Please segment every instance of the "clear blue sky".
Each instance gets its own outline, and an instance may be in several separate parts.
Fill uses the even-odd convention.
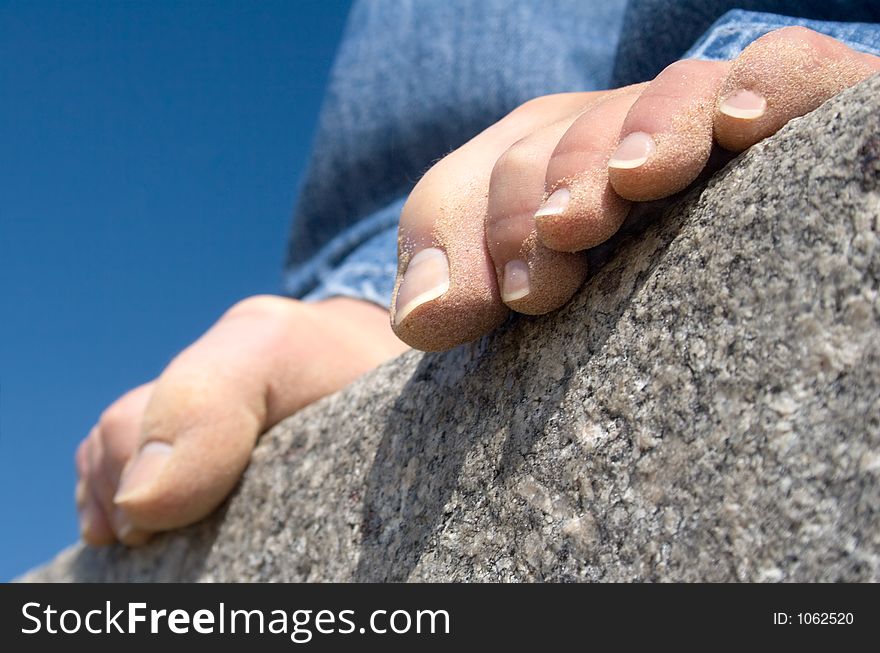
[[[344,23],[349,3],[328,0],[152,1],[0,2],[0,302],[0,580],[11,579],[75,541],[78,532],[73,501],[75,447],[107,404],[124,391],[155,376],[171,356],[206,329],[226,307],[249,294],[278,291],[284,245],[299,178],[304,169],[326,79]]]

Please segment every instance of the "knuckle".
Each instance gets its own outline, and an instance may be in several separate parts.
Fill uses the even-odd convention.
[[[140,412],[135,391],[130,391],[118,399],[102,412],[93,436],[104,449],[108,440],[116,434],[126,431],[137,426],[140,418]]]
[[[820,35],[813,30],[802,26],[788,26],[786,27],[780,28],[772,32],[777,38],[781,38],[801,40],[811,40],[818,37]]]
[[[755,41],[755,44],[761,46],[769,46],[781,42],[786,42],[795,45],[799,45],[814,46],[821,37],[820,34],[808,28],[801,26],[788,26],[771,31]]]
[[[102,412],[98,423],[99,427],[94,436],[96,443],[103,444],[108,435],[125,428],[131,419],[129,412],[118,400]]]
[[[496,161],[492,172],[493,177],[500,175],[515,174],[523,170],[530,169],[539,163],[538,159],[535,154],[534,149],[530,145],[528,138],[523,138],[516,142],[503,152]]]
[[[454,184],[450,182],[450,171],[457,170],[454,161],[453,152],[435,163],[421,176],[408,196],[401,213],[400,223],[403,227],[419,223],[421,215],[428,210],[436,210],[445,206],[450,187],[454,189]]]
[[[508,117],[519,116],[522,114],[541,113],[546,109],[547,105],[556,101],[558,94],[549,94],[532,98],[521,104],[508,115]]]
[[[710,62],[694,59],[681,59],[670,64],[664,69],[659,77],[669,75],[682,76],[703,70]]]
[[[294,299],[272,295],[255,295],[242,300],[228,310],[220,322],[241,320],[244,327],[266,346],[272,348],[277,344],[288,341],[303,323],[314,319],[314,304],[305,303]]]
[[[225,312],[224,317],[250,316],[254,317],[288,315],[294,307],[300,304],[297,300],[273,295],[266,294],[250,296],[237,302]]]

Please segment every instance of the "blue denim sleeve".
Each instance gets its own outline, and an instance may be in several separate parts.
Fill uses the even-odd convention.
[[[405,200],[401,198],[350,227],[334,238],[305,264],[292,269],[285,279],[285,287],[295,291],[307,279],[317,279],[317,284],[302,297],[306,301],[317,301],[333,297],[347,297],[369,301],[386,308],[390,306],[397,268],[397,227],[402,207]]]
[[[389,307],[396,273],[397,223],[405,198],[399,192],[396,198],[388,200],[384,206],[344,229],[311,255],[308,261],[289,267],[285,282],[286,292],[311,302],[339,295],[366,300],[385,307]],[[722,15],[692,46],[683,57],[711,60],[727,60],[735,57],[750,43],[767,32],[790,25],[801,25],[836,38],[854,49],[880,56],[880,24],[819,21],[751,11],[733,10]],[[553,84],[546,92],[554,92],[570,78],[569,90],[589,88],[589,81],[558,65]],[[537,94],[534,78],[530,76],[531,86],[526,85],[508,94],[520,101]],[[573,32],[555,41],[561,50],[578,48],[580,40]],[[618,34],[608,36],[609,47],[616,47]],[[617,28],[621,18],[615,15],[608,24]],[[606,81],[611,79],[612,63],[609,59]],[[601,78],[603,74],[593,71],[592,80]]]
[[[737,56],[747,45],[768,32],[788,26],[803,26],[837,39],[855,50],[880,56],[880,23],[862,23],[819,21],[759,12],[732,10],[720,17],[707,31],[685,54],[683,58],[694,58],[708,60],[728,60]]]
[[[554,12],[537,0],[443,0],[355,0],[329,81],[308,168],[299,194],[289,244],[283,291],[291,296],[312,301],[338,295],[365,299],[388,307],[396,270],[396,228],[403,202],[422,173],[438,160],[527,100],[550,93],[607,88],[627,0],[605,0],[600,3],[581,0],[553,0]]]

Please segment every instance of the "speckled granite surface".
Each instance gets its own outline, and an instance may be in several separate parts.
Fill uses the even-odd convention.
[[[551,317],[514,319],[496,335],[446,354],[408,354],[285,422],[264,438],[240,488],[222,513],[201,525],[163,536],[142,551],[70,549],[26,578],[33,580],[229,580],[236,581],[417,580],[688,580],[880,580],[880,83],[875,76],[753,149],[675,205],[643,234],[628,240],[571,304]]]

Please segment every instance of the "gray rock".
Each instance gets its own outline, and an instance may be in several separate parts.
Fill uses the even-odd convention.
[[[880,580],[880,109],[880,77],[874,77],[760,144],[617,244],[616,253],[569,305],[550,317],[513,319],[492,337],[445,354],[408,354],[281,424],[263,439],[240,487],[221,513],[199,525],[162,536],[144,550],[70,548],[26,580],[396,581],[401,580],[782,581]]]

